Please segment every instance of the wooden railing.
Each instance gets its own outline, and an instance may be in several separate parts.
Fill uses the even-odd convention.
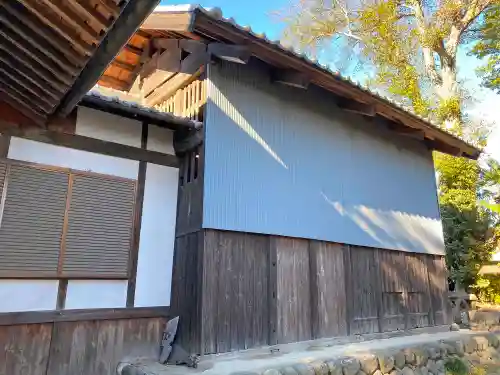
[[[172,96],[155,107],[156,109],[179,116],[202,122],[203,120],[203,112],[206,101],[206,80],[195,80],[185,87],[180,89]]]

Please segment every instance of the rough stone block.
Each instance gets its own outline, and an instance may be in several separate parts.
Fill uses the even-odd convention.
[[[488,340],[486,337],[482,336],[476,336],[472,338],[476,343],[477,350],[480,351],[484,351],[488,348],[489,344]]]
[[[447,344],[442,343],[439,347],[437,346],[429,346],[425,349],[427,349],[428,357],[431,359],[439,359],[441,356],[441,351],[442,351],[441,347]]]
[[[382,354],[378,356],[379,367],[383,374],[390,373],[394,367],[395,365],[395,360],[393,356],[391,355],[386,354]]]
[[[368,375],[372,375],[378,368],[379,370],[379,364],[378,359],[376,356],[372,355],[367,355],[360,358],[359,358],[361,369],[364,372]]]
[[[427,351],[423,348],[417,348],[412,352],[414,352],[415,364],[417,366],[425,366],[429,357]]]
[[[342,362],[343,375],[356,375],[360,369],[360,363],[358,359],[356,358],[343,358],[341,364]]]
[[[268,369],[264,371],[262,375],[282,375],[280,371],[276,369]]]
[[[436,361],[436,366],[438,371],[440,372],[444,372],[445,370],[445,361],[441,359],[441,360]]]
[[[300,374],[298,375],[315,375],[315,372],[313,367],[308,364],[302,363],[298,363],[300,364],[296,364],[293,366],[295,370]]]
[[[445,340],[444,342],[448,347],[448,354],[456,354],[460,356],[463,356],[465,352],[464,343],[462,340]]]
[[[280,372],[284,375],[300,375],[292,366],[288,366],[280,369]]]
[[[329,375],[329,368],[327,363],[323,361],[315,361],[310,363],[310,365],[313,367],[315,375]]]
[[[460,331],[460,328],[458,324],[456,323],[452,323],[450,326],[450,331]]]
[[[404,349],[403,351],[405,355],[405,360],[406,364],[415,365],[416,361],[415,356],[415,349],[413,348],[406,348],[408,349]]]
[[[406,366],[402,369],[402,375],[414,375],[414,372],[410,367]]]
[[[406,357],[404,352],[403,351],[399,351],[394,354],[395,366],[400,369],[402,369],[405,365],[406,361]]]
[[[476,340],[473,339],[475,338],[468,338],[464,340],[464,349],[466,353],[471,354],[477,351],[477,344]]]
[[[341,362],[342,361],[338,361],[334,360],[332,361],[328,361],[327,363],[330,375],[343,375],[343,368]]]
[[[426,366],[427,368],[432,374],[437,375],[438,371],[438,368],[436,364],[436,361],[432,359],[429,359]]]
[[[498,348],[500,344],[500,341],[497,334],[491,333],[486,336],[486,337],[490,346],[494,348]]]
[[[402,371],[399,369],[395,369],[388,374],[390,375],[402,375]]]
[[[429,375],[429,371],[428,371],[427,367],[423,366],[414,369],[414,374],[417,375]]]

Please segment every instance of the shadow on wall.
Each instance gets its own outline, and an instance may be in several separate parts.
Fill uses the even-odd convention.
[[[207,107],[209,125],[206,130],[206,171],[204,227],[291,236],[422,253],[443,254],[444,248],[431,153],[420,143],[397,138],[379,124],[369,123],[362,117],[342,112],[322,98],[326,95],[313,89],[311,93],[290,89],[252,87],[246,82],[217,77],[217,84],[209,83],[210,96]]]

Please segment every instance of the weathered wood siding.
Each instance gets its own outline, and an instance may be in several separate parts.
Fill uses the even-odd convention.
[[[159,354],[160,342],[165,323],[165,318],[145,318],[143,319],[133,319],[63,322],[36,324],[26,324],[6,326],[0,326],[0,375],[12,375],[16,374],[35,375],[58,375],[79,374],[108,375],[115,374],[117,364],[128,357],[143,357],[156,358]]]
[[[423,142],[391,133],[385,124],[376,120],[369,121],[363,116],[345,112],[336,107],[334,95],[315,87],[303,90],[271,84],[269,67],[254,61],[244,65],[222,62],[208,67],[207,105],[205,118],[206,146],[203,218],[203,227],[207,228],[297,237],[370,247],[431,254],[444,254],[444,244],[437,200],[432,155]]]
[[[215,230],[204,230],[189,236],[196,236],[193,242],[184,245],[184,254],[195,254],[193,259],[184,260],[185,265],[173,279],[183,280],[186,289],[179,294],[188,317],[182,324],[189,325],[192,335],[184,342],[191,351],[209,354],[321,338],[394,331],[448,324],[449,320],[446,309],[446,299],[443,287],[447,281],[443,258],[439,256],[338,244],[312,240]],[[197,271],[202,279],[194,280]]]

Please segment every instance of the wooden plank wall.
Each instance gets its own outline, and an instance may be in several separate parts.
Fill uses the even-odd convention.
[[[198,248],[202,276],[200,294],[200,305],[196,307],[201,321],[200,335],[201,347],[196,347],[201,353],[210,354],[320,338],[395,331],[449,323],[446,307],[446,271],[443,257],[353,246],[302,239],[207,229],[203,231],[203,246]]]
[[[24,374],[29,375],[56,375],[79,374],[107,375],[115,373],[117,364],[127,357],[145,357],[156,358],[159,354],[159,350],[162,334],[165,324],[165,318],[143,318],[139,319],[104,320],[92,321],[62,322],[0,326],[0,348],[5,349],[0,351],[0,375]]]

